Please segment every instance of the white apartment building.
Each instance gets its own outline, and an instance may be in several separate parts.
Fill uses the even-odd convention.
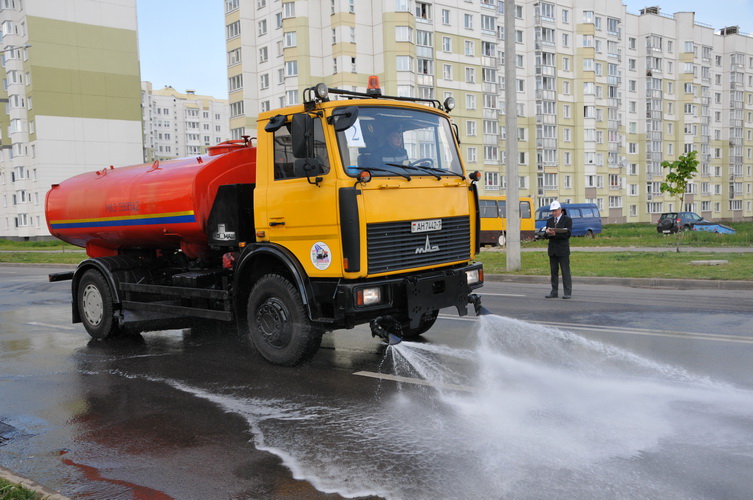
[[[535,197],[538,207],[556,199],[565,202],[595,202],[601,209],[606,222],[654,222],[660,212],[687,209],[712,219],[753,220],[753,38],[734,27],[712,27],[698,22],[690,11],[667,15],[654,6],[629,14],[620,0],[516,0],[515,26],[506,30],[501,0],[305,0],[225,0],[231,136],[254,135],[258,112],[298,102],[303,89],[322,81],[332,87],[364,90],[368,75],[379,75],[385,94],[436,98],[454,97],[458,105],[452,114],[459,128],[462,153],[469,169],[484,171],[483,193],[505,193],[505,140],[517,138],[520,194]],[[660,163],[675,160],[692,149],[698,152],[699,172],[689,188],[684,207],[677,207],[677,200],[658,192],[664,173]],[[507,62],[516,66],[517,132],[505,131],[504,66]],[[512,32],[516,42],[515,54],[504,54],[504,35]]]
[[[144,127],[144,161],[163,160],[205,154],[208,147],[229,139],[229,108],[227,100],[197,94],[192,90],[181,93],[168,86],[159,90],[153,90],[150,82],[142,82],[142,107]]]
[[[51,185],[79,173],[103,169],[111,165],[141,163],[143,150],[140,104],[140,78],[135,0],[91,0],[84,2],[73,0],[0,0],[0,44],[3,86],[0,90],[0,101],[5,103],[0,112],[0,238],[23,239],[49,237],[44,214],[45,196]]]

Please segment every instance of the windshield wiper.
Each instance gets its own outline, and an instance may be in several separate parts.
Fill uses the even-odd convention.
[[[410,165],[403,165],[391,163],[386,164],[392,166],[398,166],[403,168],[426,172],[434,176],[439,180],[441,179],[440,175],[436,173],[439,172],[443,174],[458,176],[465,181],[465,175],[449,170],[440,168],[424,166]]]
[[[389,173],[401,176],[410,181],[413,179],[407,174],[387,169],[376,167],[355,167],[359,170],[377,171]],[[394,165],[403,167],[401,165],[393,164],[386,164],[392,166]]]
[[[403,169],[417,171],[425,173],[429,173],[434,176],[438,180],[442,179],[438,174],[430,172],[426,172],[428,167],[421,167],[409,165],[403,165],[395,163],[384,163],[386,165],[403,168]]]

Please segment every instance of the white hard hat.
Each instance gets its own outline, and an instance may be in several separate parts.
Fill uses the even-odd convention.
[[[559,202],[555,200],[550,205],[550,210],[552,211],[556,210],[561,209],[561,206]]]

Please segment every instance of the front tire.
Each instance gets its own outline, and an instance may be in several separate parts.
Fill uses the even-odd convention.
[[[310,321],[298,290],[283,276],[272,274],[261,277],[254,286],[249,296],[247,307],[248,336],[260,354],[269,362],[276,365],[293,366],[313,357],[321,343],[323,330]]]
[[[100,272],[90,269],[84,273],[79,283],[77,291],[77,302],[81,320],[85,328],[92,338],[99,339],[111,338],[119,334],[119,325],[115,318],[115,311],[112,292],[109,285]]]
[[[414,329],[410,329],[408,325],[403,325],[402,330],[402,334],[404,338],[409,338],[416,337],[425,333],[434,325],[436,321],[438,316],[439,310],[434,311],[426,314],[422,319],[418,327]]]

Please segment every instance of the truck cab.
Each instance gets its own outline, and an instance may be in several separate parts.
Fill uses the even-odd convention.
[[[472,292],[483,285],[483,268],[472,260],[479,248],[478,172],[466,173],[459,151],[455,130],[448,116],[452,104],[428,100],[383,97],[374,82],[366,93],[329,89],[322,84],[305,90],[303,104],[260,114],[257,140],[217,146],[215,158],[197,159],[196,170],[203,173],[214,160],[233,166],[235,173],[229,184],[221,180],[222,173],[195,175],[207,181],[208,196],[200,197],[212,206],[192,207],[197,226],[206,236],[205,250],[194,236],[189,247],[183,241],[171,256],[166,248],[138,249],[138,260],[121,260],[137,253],[127,242],[107,242],[97,235],[98,244],[113,248],[113,256],[100,254],[81,264],[74,277],[74,320],[81,320],[90,333],[107,338],[134,323],[148,329],[150,318],[210,318],[236,321],[240,331],[270,363],[296,365],[315,354],[324,332],[369,323],[373,334],[391,342],[425,333],[435,322],[440,309],[454,306],[462,316],[470,302],[479,311],[479,297]],[[90,292],[106,283],[108,290],[100,290],[100,301],[88,299],[81,290],[83,276],[89,270],[105,279],[83,281]],[[156,241],[159,234],[179,235],[179,227],[156,228],[142,241]],[[94,329],[87,318],[113,317],[110,328]],[[86,308],[101,301],[110,306],[104,313]],[[162,296],[172,298],[162,308],[153,303]],[[87,244],[80,227],[74,241]],[[142,207],[149,206],[149,200],[136,200]]]

